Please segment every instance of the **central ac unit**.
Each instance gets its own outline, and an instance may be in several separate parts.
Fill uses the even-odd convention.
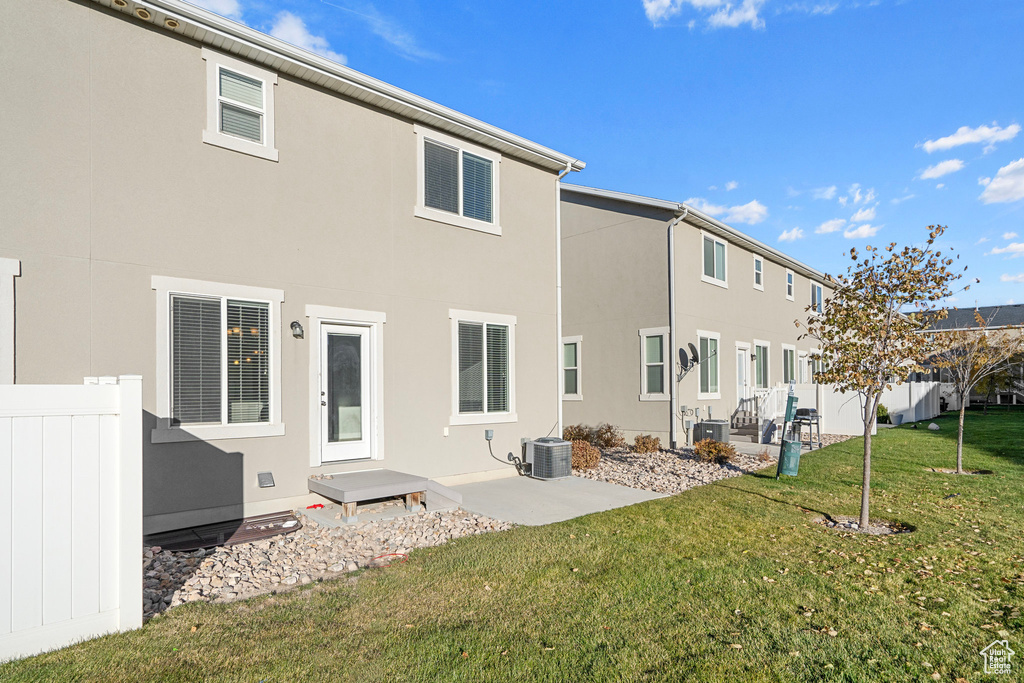
[[[719,442],[728,443],[730,435],[730,426],[728,421],[724,420],[705,420],[696,424],[694,428],[694,442],[707,439]]]
[[[545,480],[559,479],[571,476],[572,446],[571,442],[553,437],[545,437],[535,440],[527,441],[525,445],[525,460],[531,466],[530,477]]]

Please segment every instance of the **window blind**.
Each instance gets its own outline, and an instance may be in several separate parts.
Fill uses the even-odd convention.
[[[220,96],[257,109],[263,110],[263,94],[261,81],[224,69],[220,69]]]
[[[171,418],[175,424],[208,423],[221,423],[221,329],[221,301],[216,299],[171,295]]]
[[[461,322],[458,325],[459,390],[459,412],[483,412],[483,340],[484,332],[482,324]]]
[[[664,393],[663,336],[658,335],[645,337],[646,382],[648,394],[657,394]]]
[[[242,138],[256,142],[262,142],[262,114],[231,105],[225,102],[220,102],[221,113],[220,128],[222,133]]]
[[[463,156],[463,216],[488,222],[492,222],[492,161],[464,151]]]
[[[270,391],[269,374],[269,309],[268,304],[234,300],[227,300],[227,365],[228,423],[269,422]]]
[[[458,180],[459,164],[459,151],[430,141],[425,139],[424,144],[424,202],[427,207],[433,208],[454,213],[459,213],[459,184]]]
[[[487,412],[507,412],[509,408],[508,375],[508,327],[501,325],[486,325],[487,343],[487,404],[486,408]]]

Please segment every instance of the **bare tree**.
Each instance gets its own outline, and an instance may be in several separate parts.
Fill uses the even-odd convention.
[[[965,408],[971,391],[982,382],[994,379],[1004,373],[1009,374],[1024,353],[1024,330],[1018,328],[988,329],[988,322],[976,309],[974,315],[976,324],[975,328],[935,331],[932,335],[935,352],[931,364],[947,371],[949,379],[960,401],[956,459],[956,473],[963,474],[962,458]]]
[[[924,324],[920,314],[952,294],[950,285],[962,275],[949,270],[955,260],[935,249],[934,242],[946,231],[944,226],[930,226],[928,239],[923,246],[906,246],[898,250],[895,242],[882,249],[866,246],[863,260],[855,248],[849,253],[853,262],[844,275],[829,278],[836,288],[825,300],[820,312],[807,307],[811,314],[806,321],[796,320],[797,326],[806,329],[802,337],[818,339],[826,367],[816,375],[817,381],[834,384],[841,392],[853,391],[861,394],[864,435],[864,452],[860,527],[868,526],[871,464],[871,434],[875,427],[877,408],[882,392],[894,384],[902,384],[911,372],[922,370],[920,363],[929,355],[929,339],[920,333]]]

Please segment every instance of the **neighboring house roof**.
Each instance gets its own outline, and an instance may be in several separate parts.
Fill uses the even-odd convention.
[[[703,228],[730,241],[744,246],[807,277],[818,281],[829,286],[835,286],[827,280],[825,274],[702,212],[695,208],[684,203],[658,199],[609,190],[605,190],[565,183],[561,183],[561,191],[591,196],[665,210],[678,216],[686,213],[685,222],[700,223]]]
[[[97,4],[145,23],[251,61],[271,70],[303,80],[433,128],[458,136],[553,171],[569,168],[577,172],[586,166],[583,162],[401,89],[268,35],[180,0],[116,0],[125,4],[121,7],[113,0],[91,0]],[[141,19],[135,11],[140,8],[152,15],[147,19]]]
[[[976,310],[985,322],[986,329],[996,329],[1008,327],[1024,327],[1024,303],[1015,305],[974,307],[970,308],[950,308],[946,318],[932,322],[927,329],[938,330],[976,329],[979,327],[975,315]]]

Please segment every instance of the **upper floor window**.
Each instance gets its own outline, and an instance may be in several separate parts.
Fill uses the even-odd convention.
[[[667,360],[669,328],[664,327],[638,330],[641,342],[641,393],[640,400],[668,400],[668,365]]]
[[[726,266],[727,254],[727,243],[708,234],[703,234],[703,263],[702,280],[723,287],[727,286],[727,270]]]
[[[416,216],[493,234],[500,235],[498,191],[500,155],[449,136],[415,126],[414,130],[418,138],[418,201],[414,212]]]
[[[207,63],[207,124],[203,134],[203,142],[275,161],[279,158],[274,138],[274,86],[278,80],[276,74],[203,47],[202,56]]]
[[[753,284],[754,288],[763,291],[764,289],[763,274],[764,266],[763,260],[761,257],[754,255],[754,277]]]
[[[581,375],[581,356],[582,336],[563,337],[563,398],[567,400],[582,400]]]
[[[280,327],[278,310],[284,294],[277,290],[159,277],[153,277],[153,286],[158,294],[157,386],[159,423],[153,441],[175,441],[198,437],[209,439],[277,435],[284,433],[280,418]]]
[[[821,314],[823,311],[822,286],[812,282],[811,285],[811,308],[813,313]]]
[[[795,300],[794,299],[794,281],[795,277],[793,272],[786,270],[786,298],[791,301]]]

